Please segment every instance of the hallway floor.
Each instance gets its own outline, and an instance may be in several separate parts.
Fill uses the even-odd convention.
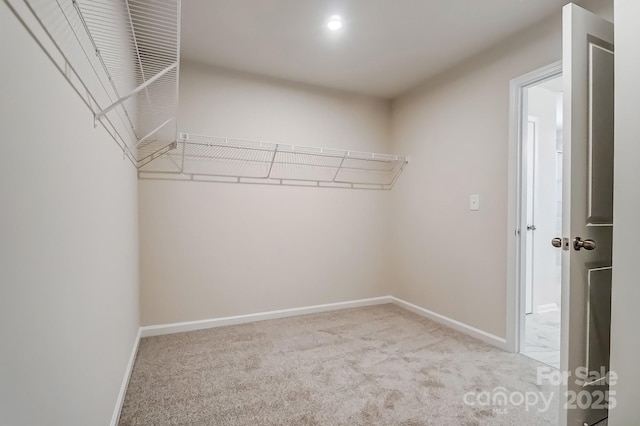
[[[559,310],[536,314],[529,314],[526,316],[525,333],[525,347],[521,353],[529,357],[559,369],[560,365],[560,328],[561,314]]]

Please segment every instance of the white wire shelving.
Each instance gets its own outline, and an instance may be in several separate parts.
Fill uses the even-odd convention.
[[[71,85],[93,114],[95,123],[105,128],[122,149],[124,154],[139,168],[174,147],[177,137],[177,126],[176,122],[178,94],[180,13],[180,0],[4,0],[9,7]]]
[[[255,141],[206,136],[181,133],[175,149],[168,151],[140,168],[138,173],[140,179],[161,179],[206,181],[236,183],[265,184],[389,190],[393,187],[408,162],[406,157],[393,155]]]
[[[180,41],[180,14],[181,0],[3,0],[93,114],[95,124],[103,127],[137,168],[140,179],[164,179],[368,189],[391,189],[407,164],[407,159],[401,156],[204,136],[182,133],[178,138],[177,123]]]

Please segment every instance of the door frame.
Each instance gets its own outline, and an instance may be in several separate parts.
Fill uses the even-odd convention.
[[[520,353],[521,341],[524,337],[524,322],[522,313],[525,309],[525,295],[524,288],[525,278],[524,257],[526,240],[522,236],[522,230],[526,225],[525,221],[526,207],[523,190],[523,175],[526,165],[522,165],[524,133],[527,129],[523,119],[526,112],[527,104],[527,95],[525,89],[545,81],[562,75],[562,60],[540,68],[510,80],[510,103],[508,161],[507,264],[507,297],[506,347],[510,352]]]

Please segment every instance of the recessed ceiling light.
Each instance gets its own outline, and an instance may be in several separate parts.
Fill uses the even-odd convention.
[[[341,17],[337,15],[331,16],[327,23],[327,28],[333,31],[335,31],[340,30],[343,26],[343,22]]]

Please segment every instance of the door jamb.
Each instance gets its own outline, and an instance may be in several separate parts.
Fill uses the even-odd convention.
[[[527,106],[528,98],[523,96],[523,110],[527,109],[526,114],[523,113],[522,118],[527,117],[527,125],[533,122],[535,126],[535,132],[532,152],[534,156],[533,165],[533,183],[532,188],[534,195],[533,197],[535,202],[537,171],[537,158],[539,143],[538,144],[539,121],[538,117],[534,117],[529,115]],[[523,200],[528,199],[528,195],[523,189],[526,183],[522,182],[518,188],[522,191],[519,195],[520,206],[522,210],[522,215],[520,218],[522,221],[521,232],[528,236],[528,229],[526,229],[529,224],[535,225],[537,221],[535,215],[535,205],[533,206],[534,211],[531,223],[527,220],[528,211],[530,207]],[[526,269],[523,269],[521,278],[525,281],[523,281],[520,288],[525,288],[525,292],[523,296],[524,301],[522,305],[525,315],[528,309],[526,301],[526,282],[529,278],[526,273]],[[528,159],[523,155],[519,160],[523,165],[522,173],[528,174]],[[532,282],[532,298],[531,303],[532,313],[536,312],[535,299],[535,288]],[[524,333],[521,334],[519,342],[521,346],[524,342]],[[526,264],[526,259],[524,252],[521,260],[522,264]],[[523,135],[528,133],[528,127],[523,127]],[[533,260],[532,268],[535,264],[535,254],[532,252]],[[522,139],[518,144],[522,148],[524,148]],[[533,277],[535,280],[535,270],[532,270]],[[524,327],[520,324],[520,331],[522,332]],[[527,165],[524,164],[526,158]],[[535,234],[530,234],[534,238]],[[533,245],[535,252],[535,242]],[[527,243],[526,239],[523,244]],[[523,126],[526,124],[523,121]]]
[[[506,347],[510,352],[520,352],[520,341],[524,324],[520,319],[521,313],[524,308],[524,291],[522,291],[523,278],[522,257],[524,240],[521,236],[523,223],[522,181],[523,165],[521,165],[523,133],[526,129],[522,119],[526,104],[526,93],[524,89],[549,79],[562,75],[562,61],[558,61],[551,64],[510,80],[510,107],[508,157],[508,177],[507,264],[507,298]]]

